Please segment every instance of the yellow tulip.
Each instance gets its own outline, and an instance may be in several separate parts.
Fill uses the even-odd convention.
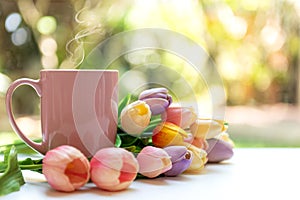
[[[227,125],[225,125],[223,120],[205,119],[197,119],[190,127],[191,132],[195,138],[203,138],[208,139],[213,138],[223,132],[227,130]]]
[[[139,136],[149,124],[150,122],[151,114],[150,107],[143,101],[138,100],[128,105],[122,110],[121,115],[121,125],[123,130],[129,134],[135,136]]]
[[[202,170],[207,162],[207,155],[206,151],[197,147],[193,145],[189,145],[191,146],[188,146],[188,150],[190,150],[191,151],[193,155],[193,159],[191,165],[189,167],[186,171],[187,172],[198,172]]]

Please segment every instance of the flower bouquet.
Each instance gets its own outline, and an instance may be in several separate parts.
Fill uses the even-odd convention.
[[[141,92],[137,98],[129,94],[122,99],[119,103],[118,112],[118,129],[115,143],[115,147],[104,148],[99,150],[92,158],[88,158],[75,147],[64,145],[51,150],[42,159],[36,160],[29,158],[22,161],[18,161],[15,146],[10,146],[4,154],[4,162],[0,163],[0,196],[14,191],[18,191],[21,185],[25,183],[21,171],[23,169],[30,169],[44,174],[47,181],[55,190],[66,192],[71,192],[81,187],[90,181],[101,189],[109,191],[119,191],[128,188],[133,181],[138,178],[153,178],[167,176],[177,176],[183,173],[197,173],[201,171],[207,162],[220,162],[232,157],[234,144],[227,133],[228,124],[222,120],[214,119],[205,119],[199,118],[192,108],[174,106],[172,102],[172,97],[166,88],[153,88]]]

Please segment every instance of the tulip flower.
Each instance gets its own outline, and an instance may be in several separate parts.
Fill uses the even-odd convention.
[[[172,102],[172,98],[171,95],[168,94],[168,90],[165,88],[152,88],[154,89],[149,89],[144,91],[140,93],[139,98],[139,100],[141,100],[147,103],[150,107],[153,116],[154,115],[155,115],[163,113],[169,106]]]
[[[156,126],[156,127],[153,131],[152,140],[153,144],[157,147],[159,147],[163,148],[163,147],[176,145],[177,146],[185,146],[187,141],[188,140],[192,139],[191,135],[190,135],[178,126],[174,124],[168,122],[164,122]]]
[[[122,129],[126,132],[131,135],[136,136],[140,135],[149,124],[150,122],[151,114],[150,107],[143,101],[135,101],[124,108],[121,113],[121,123]]]
[[[89,169],[90,171],[90,165],[86,157],[77,149],[71,146],[64,145],[59,147],[58,147],[47,152],[43,160],[43,164],[42,171],[51,187],[59,191],[70,192],[75,190],[79,188],[87,183],[90,177]]]
[[[156,177],[172,168],[172,163],[170,157],[166,151],[160,148],[155,147],[151,146],[145,146],[137,156],[137,159],[139,164],[140,170],[139,168],[139,173],[149,178],[153,178]]]
[[[204,150],[206,150],[208,147],[208,143],[206,139],[204,138],[198,137],[194,137],[191,143],[193,145]]]
[[[184,107],[170,107],[165,111],[167,112],[162,113],[162,117],[161,115],[163,121],[169,122],[181,127],[182,129],[186,129],[187,128],[196,121],[197,117],[196,113],[194,112],[192,108]]]
[[[233,149],[235,145],[234,144],[234,143],[230,138],[228,133],[226,132],[222,132],[221,134],[216,137],[216,138],[224,141],[230,144],[230,145]]]
[[[207,154],[208,160],[208,162],[215,162],[213,163],[221,162],[225,160],[230,159],[233,155],[233,150],[231,144],[225,141],[214,138],[210,138],[212,139],[208,139],[208,142],[209,146],[207,150],[208,156]]]
[[[227,126],[225,124],[224,126],[224,121],[220,120],[206,119],[197,119],[190,127],[190,129],[195,138],[205,138],[207,139],[212,138],[227,130]]]
[[[165,171],[164,175],[169,176],[176,176],[180,174],[189,168],[193,159],[193,155],[191,151],[190,151],[184,146],[167,146],[169,147],[165,147],[164,149],[168,154],[171,158],[172,164],[172,168],[166,172]]]
[[[193,156],[192,162],[188,169],[185,171],[190,172],[198,172],[203,169],[205,165],[207,162],[207,155],[206,151],[197,147],[193,145],[189,145],[191,146],[188,146],[188,150],[190,150],[192,152]]]
[[[121,148],[116,148],[111,147],[107,148],[104,148],[100,150],[95,154],[90,163],[91,165],[91,180],[101,189],[111,191],[116,191],[123,190],[129,187],[132,182],[136,178],[139,167],[136,159],[133,154],[126,150]]]

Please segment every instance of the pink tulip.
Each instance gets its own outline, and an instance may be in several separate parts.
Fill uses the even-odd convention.
[[[182,129],[186,129],[187,128],[196,121],[197,117],[196,113],[194,112],[192,108],[184,107],[170,107],[168,108],[167,108],[166,112],[162,113],[162,120],[168,122],[172,123],[182,128]]]
[[[149,178],[153,178],[156,177],[172,168],[172,162],[170,157],[166,151],[160,148],[155,147],[151,146],[147,146],[142,149],[142,151],[137,155],[137,159],[140,167],[139,172],[141,174]]]
[[[70,192],[75,190],[79,188],[87,183],[90,177],[89,169],[90,171],[90,165],[86,157],[77,149],[71,146],[64,145],[48,151],[43,160],[43,173],[51,187],[59,191]]]
[[[139,169],[138,163],[136,159],[133,154],[126,150],[121,148],[115,148],[111,147],[109,148],[105,148],[98,151],[92,159],[90,163],[91,165],[91,178],[94,183],[101,189],[111,191],[116,191],[123,190],[129,187],[136,177]]]

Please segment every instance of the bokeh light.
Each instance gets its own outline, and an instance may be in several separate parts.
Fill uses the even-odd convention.
[[[43,55],[48,56],[54,55],[56,53],[57,49],[57,44],[55,40],[53,38],[49,37],[44,37],[46,38],[42,38],[39,47],[40,45],[40,49]]]
[[[41,60],[43,68],[46,69],[55,69],[58,65],[58,57],[56,55],[52,55],[50,56],[42,56]]]
[[[267,49],[267,50],[274,51],[281,49],[285,41],[285,35],[283,31],[281,30],[280,25],[276,22],[272,20],[269,20],[265,26],[263,28],[261,32],[261,38],[262,42]]]
[[[19,46],[20,46],[26,43],[29,38],[29,34],[31,34],[24,28],[20,28],[18,29],[11,35],[11,39],[14,45]]]
[[[12,14],[8,15],[5,21],[5,29],[9,32],[14,32],[20,25],[22,21],[22,18],[20,14],[18,13],[10,13]]]
[[[11,79],[9,77],[2,73],[0,73],[0,95],[3,95],[3,97],[6,92],[11,82]]]
[[[37,29],[41,34],[48,35],[54,33],[57,27],[56,19],[54,17],[50,16],[46,16],[42,17],[38,20],[37,25]]]

